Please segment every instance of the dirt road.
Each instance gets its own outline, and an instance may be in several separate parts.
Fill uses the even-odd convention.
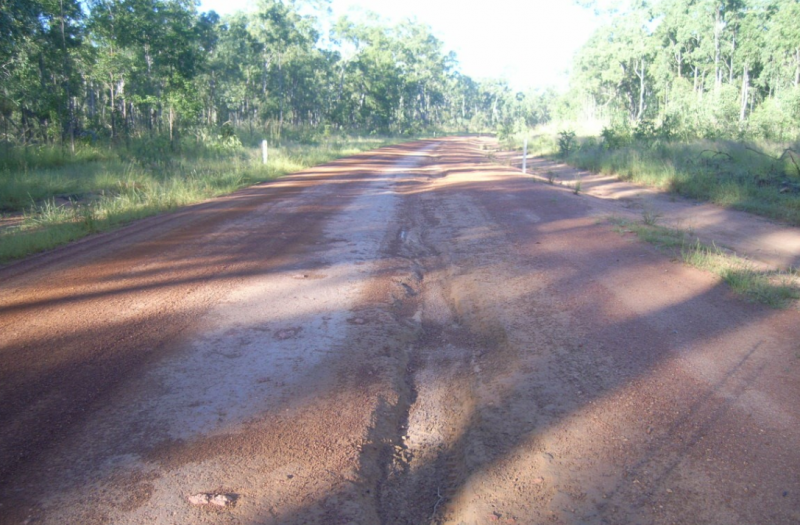
[[[737,299],[716,278],[671,260],[599,220],[592,199],[487,163],[477,139],[447,139],[392,147],[350,158],[100,236],[0,270],[0,523],[81,524],[486,524],[797,524],[800,514],[800,311],[773,310]]]

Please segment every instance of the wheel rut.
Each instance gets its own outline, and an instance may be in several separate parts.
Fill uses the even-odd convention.
[[[404,195],[398,216],[399,225],[388,249],[395,261],[392,296],[392,310],[399,322],[408,327],[413,338],[408,345],[399,348],[394,374],[398,403],[384,408],[373,427],[372,444],[380,442],[379,452],[371,451],[369,460],[377,461],[376,506],[381,524],[403,524],[444,523],[447,504],[468,477],[470,439],[470,429],[478,427],[475,405],[475,350],[472,341],[481,338],[458,322],[459,314],[449,294],[450,262],[440,251],[435,242],[435,230],[441,222],[432,208],[432,204],[415,192]]]

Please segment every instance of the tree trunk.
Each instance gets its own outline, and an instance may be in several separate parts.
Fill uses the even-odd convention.
[[[716,11],[714,35],[715,43],[715,56],[714,60],[715,70],[715,90],[718,90],[721,84],[721,73],[719,64],[721,55],[720,46],[720,33],[722,28],[721,11],[721,6],[717,5]]]
[[[643,116],[643,113],[645,109],[645,84],[646,66],[646,62],[643,58],[640,62],[641,69],[633,68],[640,80],[638,106],[637,110],[636,121],[640,122]]]
[[[741,122],[745,121],[748,100],[749,96],[749,70],[746,62],[743,68],[743,72],[741,94],[741,103],[740,116],[739,121]]]
[[[800,48],[797,48],[795,54],[796,66],[795,73],[794,86],[795,88],[799,86],[800,86]]]
[[[60,0],[59,4],[60,12],[60,26],[62,41],[62,50],[64,54],[63,59],[63,70],[65,90],[66,116],[67,120],[66,132],[69,138],[70,144],[70,149],[73,155],[75,151],[74,136],[74,105],[71,94],[71,73],[69,61],[69,55],[66,43],[65,32],[65,18],[63,0]]]
[[[111,107],[111,112],[110,116],[111,122],[111,135],[112,141],[116,136],[116,120],[115,116],[116,112],[116,105],[113,74],[111,76],[111,81],[109,85],[109,91]]]
[[[169,138],[171,147],[174,151],[175,147],[173,140],[174,140],[173,128],[175,115],[174,110],[172,105],[170,105],[168,114],[168,118]]]
[[[284,73],[282,67],[282,56],[281,56],[278,63],[279,77],[279,88],[280,92],[279,111],[278,137],[281,136],[284,117]]]

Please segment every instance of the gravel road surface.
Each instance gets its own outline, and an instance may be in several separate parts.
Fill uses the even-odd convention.
[[[0,269],[0,524],[488,524],[800,524],[800,310],[776,310],[737,299],[718,278],[669,259],[654,248],[615,231],[602,217],[613,205],[487,162],[485,138],[453,138],[389,147],[345,159],[162,216],[151,218]]]

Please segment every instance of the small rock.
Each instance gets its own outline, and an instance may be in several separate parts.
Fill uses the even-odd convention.
[[[188,497],[189,503],[193,505],[205,505],[209,503],[209,499],[207,494],[197,494]]]
[[[534,479],[533,478],[533,483],[536,484],[541,484],[544,482],[544,478],[542,477],[538,477]]]
[[[232,501],[227,495],[219,494],[209,500],[209,504],[220,507],[224,507],[229,505]]]
[[[233,494],[211,493],[200,493],[188,497],[187,499],[190,504],[197,506],[207,506],[207,505],[215,507],[223,508],[231,506],[236,503],[239,495]]]

